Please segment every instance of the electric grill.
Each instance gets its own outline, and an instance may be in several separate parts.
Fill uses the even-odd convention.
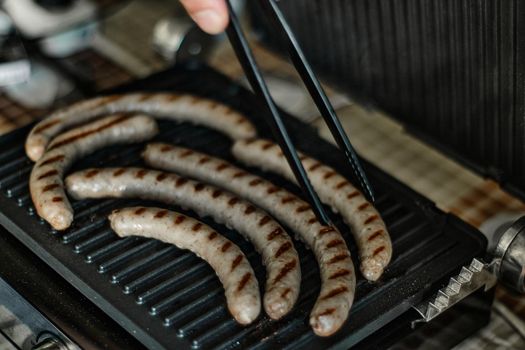
[[[75,222],[71,228],[63,232],[54,231],[36,215],[28,190],[28,178],[33,165],[24,154],[23,144],[30,128],[26,127],[0,138],[0,222],[11,234],[46,264],[42,271],[53,271],[79,292],[87,307],[94,303],[111,321],[104,319],[109,328],[115,327],[115,334],[128,333],[135,341],[122,336],[124,347],[131,348],[139,343],[150,348],[253,348],[258,349],[281,348],[383,348],[413,340],[417,334],[443,335],[443,347],[452,346],[489,321],[493,285],[482,262],[486,253],[486,240],[477,231],[454,216],[441,212],[428,200],[366,162],[364,166],[376,193],[376,205],[388,226],[393,242],[394,258],[378,283],[370,283],[359,277],[355,302],[347,322],[336,335],[325,338],[315,337],[308,324],[308,316],[319,290],[318,269],[313,256],[300,242],[296,244],[303,274],[300,298],[294,310],[280,321],[272,321],[264,315],[247,328],[237,325],[227,310],[221,285],[210,268],[190,253],[156,241],[139,238],[119,239],[109,228],[107,215],[115,208],[151,203],[135,200],[89,200],[74,202]],[[182,91],[217,99],[245,113],[256,125],[261,136],[271,137],[255,97],[248,91],[216,72],[197,63],[187,63],[109,92],[118,93],[137,91]],[[229,152],[230,140],[217,132],[198,126],[160,121],[160,134],[154,141],[172,142],[234,161]],[[344,157],[330,144],[320,139],[313,128],[283,113],[292,138],[297,147],[349,176]],[[116,146],[98,152],[76,164],[72,171],[88,167],[141,165],[140,154],[144,144]],[[250,259],[262,286],[264,270],[259,257],[239,235],[205,218],[205,222],[237,243]],[[338,216],[331,217],[346,238],[353,256],[357,256],[354,242]],[[298,189],[280,177],[251,170],[300,195]],[[436,292],[446,294],[449,287],[458,287],[462,298],[449,297],[446,305]],[[73,334],[71,340],[81,346],[92,343]],[[457,333],[439,332],[452,326],[462,330]],[[109,347],[120,348],[119,339],[114,339]],[[454,276],[459,285],[450,285],[449,278]]]

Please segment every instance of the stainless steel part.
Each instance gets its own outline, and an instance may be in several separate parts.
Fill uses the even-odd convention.
[[[445,287],[440,289],[433,297],[413,307],[422,317],[412,322],[413,326],[422,322],[428,322],[435,318],[448,309],[474,292],[484,287],[485,291],[489,289],[495,285],[497,280],[496,276],[492,273],[489,265],[475,258],[472,261],[469,266],[464,266],[458,275],[450,278],[449,282]]]
[[[183,17],[169,17],[160,20],[157,22],[153,31],[153,36],[152,40],[154,49],[166,60],[174,63],[191,59],[199,59],[204,60],[208,53],[213,49],[214,45],[219,39],[201,31],[191,19]]]
[[[521,217],[512,223],[504,223],[495,235],[496,244],[492,252],[494,257],[491,266],[492,272],[497,275],[502,283],[520,293],[525,293],[525,216]]]
[[[0,278],[0,323],[4,336],[8,338],[11,343],[24,350],[34,349],[43,350],[80,350],[80,348],[74,343],[41,313],[28,302],[8,284],[4,280]]]

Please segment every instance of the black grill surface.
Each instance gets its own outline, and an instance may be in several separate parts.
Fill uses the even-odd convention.
[[[74,202],[75,222],[66,232],[55,232],[35,214],[28,191],[28,178],[32,164],[24,154],[23,143],[29,129],[24,127],[0,139],[0,220],[4,226],[48,264],[145,345],[154,348],[251,348],[255,349],[284,348],[348,348],[408,310],[412,305],[433,293],[452,274],[474,257],[484,255],[485,241],[475,230],[454,217],[441,212],[430,202],[372,166],[365,166],[377,193],[377,207],[388,225],[394,244],[394,259],[379,282],[369,283],[359,276],[356,300],[348,320],[341,331],[329,338],[315,337],[308,324],[308,316],[319,290],[318,268],[311,252],[298,242],[296,246],[300,255],[303,278],[300,298],[292,313],[277,323],[262,315],[252,326],[240,327],[228,313],[220,282],[209,266],[190,253],[157,241],[134,237],[119,239],[109,228],[107,215],[115,208],[140,204],[162,206],[158,203],[128,200],[90,200]],[[270,137],[252,94],[210,69],[194,63],[181,66],[121,88],[117,92],[138,91],[187,91],[221,100],[246,113],[258,126],[260,135]],[[231,143],[226,137],[208,129],[187,124],[160,122],[161,134],[155,139],[191,147],[234,161],[228,151]],[[312,128],[287,116],[287,122],[299,148],[347,174],[345,163],[333,146],[320,139]],[[72,171],[92,166],[143,165],[139,156],[144,144],[113,147],[99,152],[78,163]],[[264,281],[264,270],[260,259],[251,246],[237,234],[205,218],[206,222],[240,245],[254,267],[261,286]],[[348,231],[334,215],[355,257],[355,246]],[[297,188],[279,177],[263,174],[268,178],[296,192]]]

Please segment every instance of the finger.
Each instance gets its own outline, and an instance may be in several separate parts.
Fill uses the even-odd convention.
[[[216,34],[224,31],[228,23],[228,14],[226,5],[224,0],[181,0],[181,2],[188,12],[194,21],[198,24],[201,29],[210,34]]]

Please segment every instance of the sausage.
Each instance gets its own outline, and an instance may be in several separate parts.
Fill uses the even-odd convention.
[[[291,239],[282,227],[265,212],[235,195],[215,187],[168,173],[138,168],[109,168],[107,169],[90,169],[72,174],[66,180],[67,189],[70,195],[76,199],[112,197],[120,197],[127,198],[136,197],[146,200],[154,200],[176,205],[194,210],[201,216],[209,215],[216,221],[234,229],[251,241],[255,248],[262,256],[263,263],[266,267],[266,292],[264,296],[264,309],[272,319],[279,319],[291,310],[298,297],[301,278],[299,260]]]
[[[278,220],[293,230],[299,238],[314,252],[321,271],[321,290],[310,316],[310,323],[315,333],[321,336],[328,336],[334,333],[344,324],[353,301],[355,290],[355,275],[350,253],[342,236],[335,227],[323,226],[317,219],[309,205],[297,196],[282,188],[258,176],[249,173],[223,160],[181,147],[172,146],[167,144],[156,143],[149,144],[143,154],[146,163],[153,167],[193,177],[201,181],[207,182],[235,193],[266,210]]]
[[[65,194],[63,187],[63,176],[65,172],[75,161],[97,150],[113,144],[124,144],[144,141],[154,136],[158,130],[155,120],[145,116],[139,116],[113,115],[63,134],[54,140],[45,154],[33,167],[30,177],[30,193],[38,214],[56,230],[64,230],[70,226],[73,220],[73,210]]]
[[[260,313],[261,305],[258,283],[253,270],[246,257],[238,246],[208,226],[194,219],[176,212],[155,208],[136,207],[116,210],[109,216],[112,229],[121,237],[138,236],[157,239],[191,251],[211,265],[224,287],[228,309],[238,323],[245,325],[254,321]]]
[[[28,136],[25,145],[26,153],[31,160],[36,161],[40,159],[51,139],[63,131],[71,127],[88,122],[102,115],[123,112],[145,113],[173,120],[190,122],[204,125],[224,133],[233,139],[253,138],[256,134],[256,129],[248,119],[243,115],[229,107],[216,101],[188,94],[160,93],[131,93],[133,94],[114,95],[99,97],[78,102],[66,108],[58,110],[35,125]]]
[[[340,213],[346,223],[350,227],[358,248],[360,260],[360,269],[364,277],[371,281],[375,281],[379,278],[390,261],[392,256],[392,243],[385,224],[377,211],[355,187],[345,178],[332,168],[313,158],[300,154],[302,162],[312,184],[322,201],[331,206],[333,210]],[[279,146],[271,141],[261,139],[245,141],[241,140],[235,143],[232,150],[235,157],[246,164],[259,167],[279,174],[295,182],[295,178]]]

